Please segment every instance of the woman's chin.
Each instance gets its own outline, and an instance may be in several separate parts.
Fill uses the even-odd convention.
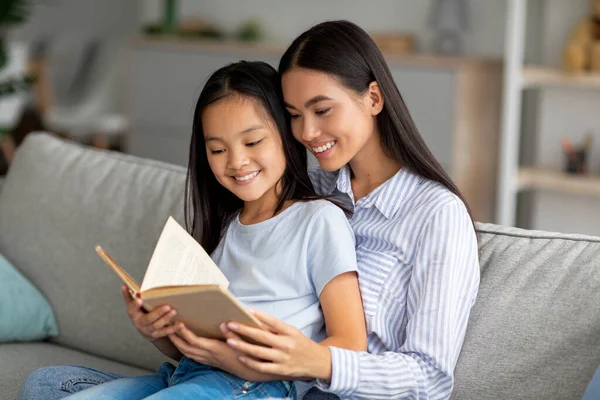
[[[340,169],[349,162],[345,160],[340,157],[333,157],[331,158],[317,159],[319,165],[323,170],[332,172]]]

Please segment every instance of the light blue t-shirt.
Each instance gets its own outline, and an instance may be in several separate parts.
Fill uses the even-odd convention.
[[[326,199],[295,203],[273,218],[253,225],[242,225],[237,215],[228,227],[221,242],[212,254],[212,258],[230,282],[230,290],[245,306],[255,308],[274,316],[299,329],[308,337],[318,342],[326,338],[324,319],[319,302],[321,291],[332,278],[349,271],[357,271],[354,235],[344,212]]]

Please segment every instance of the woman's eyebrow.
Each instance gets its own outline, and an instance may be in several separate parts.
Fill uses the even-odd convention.
[[[305,102],[304,107],[307,108],[319,102],[329,100],[334,100],[324,95],[318,95],[314,97]],[[295,107],[286,102],[285,101],[285,106],[288,108],[296,109]]]

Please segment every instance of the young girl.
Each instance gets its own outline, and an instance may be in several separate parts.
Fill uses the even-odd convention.
[[[193,235],[221,268],[230,281],[230,289],[245,305],[273,314],[324,347],[330,345],[355,350],[366,349],[366,329],[357,278],[353,234],[342,209],[315,194],[306,171],[306,151],[291,135],[282,99],[279,75],[269,64],[259,62],[238,62],[217,71],[208,79],[195,108],[186,191],[186,221]],[[180,362],[177,368],[168,363],[163,364],[157,373],[147,376],[117,379],[74,394],[71,399],[163,399],[296,398],[310,388],[310,383],[282,381],[280,376],[253,372],[238,360],[239,355],[224,342],[196,337],[176,320],[176,311],[166,306],[145,314],[141,311],[141,301],[131,299],[124,290],[129,315],[138,330],[165,354]]]
[[[247,354],[246,365],[257,371],[288,376],[307,375],[318,379],[318,387],[342,398],[365,399],[449,399],[454,383],[454,368],[460,352],[471,308],[475,301],[479,282],[478,248],[474,227],[467,208],[458,190],[428,149],[410,116],[383,56],[369,35],[356,25],[346,21],[332,21],[317,25],[300,35],[285,52],[279,65],[285,102],[292,119],[293,136],[315,155],[321,168],[312,171],[311,177],[318,193],[337,196],[354,211],[350,222],[356,237],[358,268],[368,330],[368,353],[342,349],[334,345],[325,348],[290,328],[284,321],[258,313],[258,317],[271,327],[272,333],[264,334],[248,327],[230,323],[229,328],[272,348],[268,353],[238,338],[229,342],[231,347]],[[329,395],[314,393],[313,399]]]

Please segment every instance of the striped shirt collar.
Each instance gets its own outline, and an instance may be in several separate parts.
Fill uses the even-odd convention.
[[[407,199],[422,180],[419,176],[409,172],[406,168],[402,168],[393,176],[366,196],[360,199],[356,205],[354,202],[354,197],[351,184],[351,171],[349,165],[346,165],[337,172],[337,177],[333,175],[326,193],[332,194],[335,188],[340,192],[349,196],[352,202],[355,207],[367,208],[373,205],[388,219],[392,218],[401,206],[406,198]]]

